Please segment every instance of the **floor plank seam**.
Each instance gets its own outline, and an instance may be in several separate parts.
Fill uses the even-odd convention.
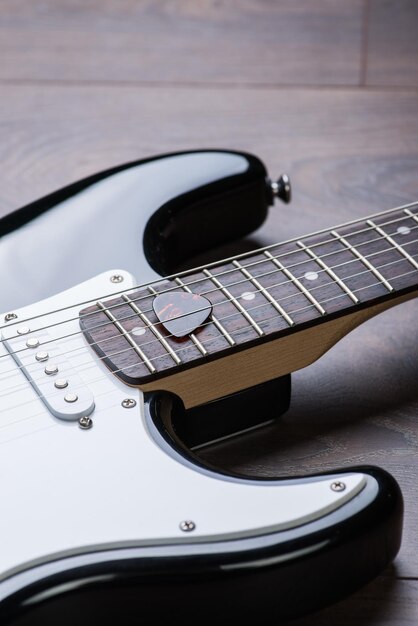
[[[340,85],[326,84],[318,85],[302,84],[240,83],[220,83],[152,81],[127,81],[111,80],[39,79],[20,79],[0,78],[0,85],[27,86],[55,86],[72,88],[77,87],[94,88],[98,87],[135,88],[190,89],[194,88],[203,90],[218,89],[233,90],[246,89],[256,91],[270,90],[275,91],[297,90],[324,91],[347,91],[352,92],[413,93],[418,92],[418,86],[408,85],[403,86],[369,85],[364,86],[345,84]]]

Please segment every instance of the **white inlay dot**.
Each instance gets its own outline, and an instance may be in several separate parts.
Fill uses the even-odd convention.
[[[255,299],[256,295],[254,292],[243,292],[240,297],[245,300],[249,301]]]
[[[138,327],[134,327],[131,331],[132,334],[138,336],[144,335],[146,333],[146,329],[142,327],[136,326]]]
[[[402,235],[406,235],[410,233],[411,231],[411,229],[409,227],[405,226],[400,226],[399,228],[398,226],[397,233],[398,233]]]
[[[316,280],[318,277],[318,273],[317,273],[313,271],[307,271],[304,276],[306,280],[312,281]]]

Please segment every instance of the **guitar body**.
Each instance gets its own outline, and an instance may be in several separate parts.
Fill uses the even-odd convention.
[[[187,411],[179,397],[163,391],[144,392],[119,380],[92,351],[80,331],[79,310],[99,299],[153,281],[184,268],[192,256],[248,234],[262,223],[274,198],[264,165],[252,155],[222,151],[204,151],[162,156],[107,171],[63,189],[0,220],[1,327],[4,341],[0,346],[1,469],[0,494],[0,621],[17,625],[147,623],[170,621],[268,623],[311,611],[340,598],[369,581],[394,558],[399,548],[402,528],[402,498],[396,480],[379,468],[361,467],[302,478],[262,480],[226,475],[202,465],[189,449],[258,425],[286,410],[290,397],[289,375]],[[9,352],[25,349],[27,337],[39,336],[65,379],[78,376],[86,388],[86,415],[77,413],[69,400],[66,414],[47,406],[32,385],[43,374],[44,363],[31,363],[32,384],[22,372],[28,367],[22,357],[19,368]],[[91,428],[80,428],[78,419],[89,416]],[[20,320],[29,328],[18,337]]]
[[[207,151],[169,155],[126,165],[90,177],[50,195],[7,216],[0,220],[0,274],[2,287],[0,310],[13,310],[48,297],[82,282],[108,269],[120,268],[132,273],[140,284],[174,272],[194,255],[244,236],[259,227],[266,218],[269,203],[273,200],[266,181],[267,173],[262,163],[253,156],[233,152]]]

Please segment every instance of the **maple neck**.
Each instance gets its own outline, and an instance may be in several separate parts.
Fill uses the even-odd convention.
[[[410,205],[318,233],[279,244],[180,274],[81,311],[81,326],[92,346],[118,376],[127,383],[141,386],[151,381],[254,346],[327,321],[397,299],[418,289],[418,205]],[[205,321],[181,338],[173,336],[154,313],[153,302],[160,293],[189,293],[204,296],[211,304],[210,314]]]

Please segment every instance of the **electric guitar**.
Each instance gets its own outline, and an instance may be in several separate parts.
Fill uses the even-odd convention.
[[[265,418],[260,405],[270,405],[272,418],[287,410],[290,399],[290,373],[312,363],[361,322],[418,294],[418,206],[414,204],[196,268],[183,270],[191,256],[245,235],[261,225],[276,197],[289,202],[291,186],[286,175],[272,183],[262,162],[252,155],[225,151],[204,151],[165,155],[117,167],[71,185],[3,218],[0,222],[1,329],[0,358],[0,503],[0,620],[2,624],[162,623],[174,620],[184,623],[270,623],[317,609],[350,593],[378,574],[398,553],[402,527],[402,497],[395,479],[378,467],[359,467],[297,478],[258,480],[222,473],[196,459],[195,448],[261,425]]]

